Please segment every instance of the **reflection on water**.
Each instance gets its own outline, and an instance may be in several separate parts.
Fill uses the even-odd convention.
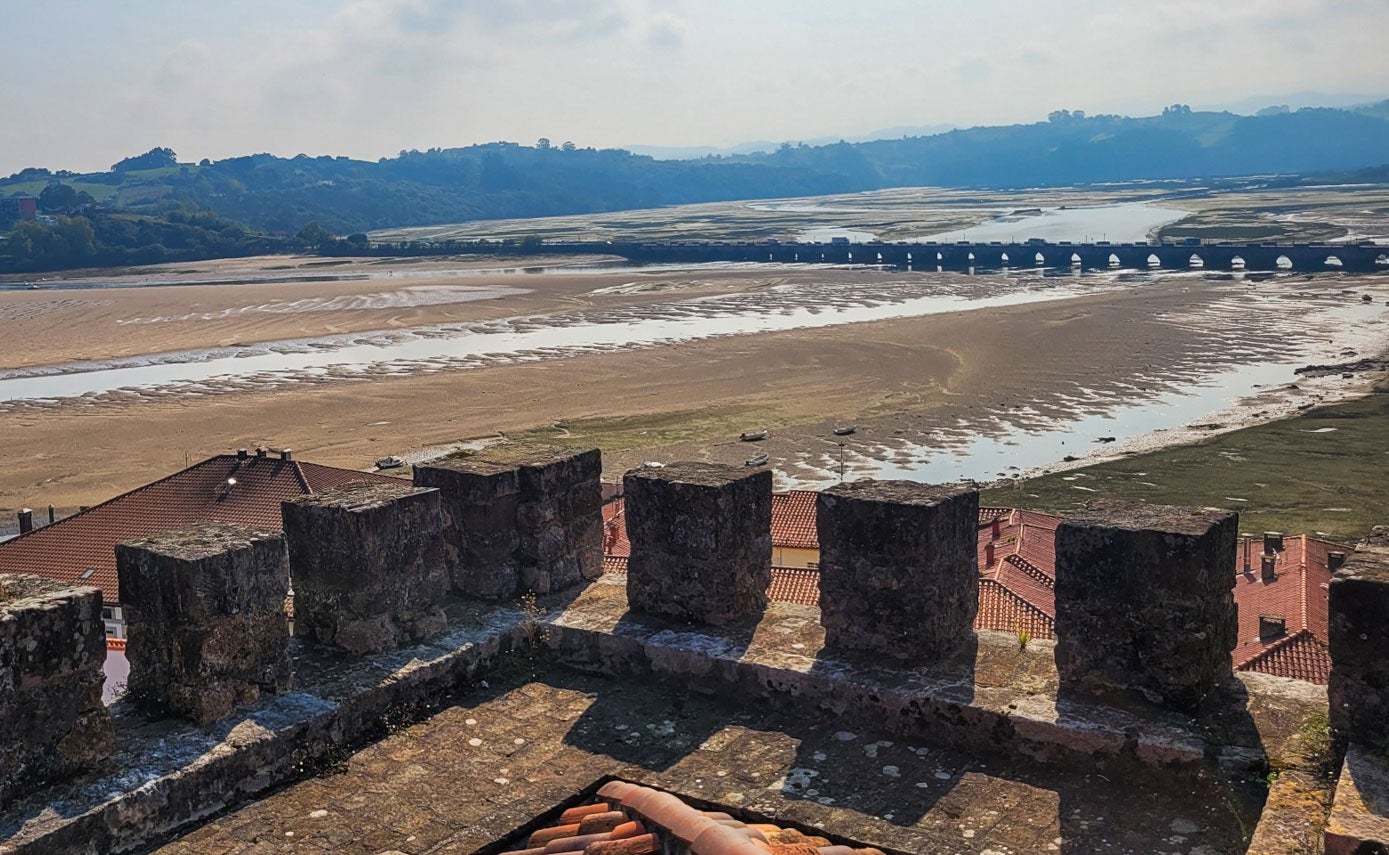
[[[1165,392],[1131,403],[1107,407],[1104,413],[1084,413],[1042,432],[1008,424],[980,425],[989,435],[977,432],[962,440],[941,436],[937,444],[904,442],[873,447],[851,441],[844,442],[847,478],[865,477],[939,483],[967,480],[988,482],[1061,461],[1067,456],[1079,457],[1095,449],[1102,437],[1119,442],[1155,431],[1176,428],[1228,407],[1266,387],[1294,381],[1299,362],[1264,362],[1242,366],[1209,376],[1182,390]],[[837,449],[818,464],[825,477],[791,479],[807,486],[823,486],[836,481]],[[1075,402],[1077,411],[1085,407],[1084,402]]]

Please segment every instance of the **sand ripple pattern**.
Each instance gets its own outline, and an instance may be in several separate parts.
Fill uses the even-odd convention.
[[[228,308],[215,312],[193,313],[177,315],[121,319],[118,324],[150,324],[174,322],[219,320],[253,314],[287,314],[365,310],[385,310],[464,303],[514,296],[530,293],[531,289],[494,286],[439,285],[435,286],[414,286],[392,291],[365,294],[307,298],[298,300],[276,300],[261,304]]]

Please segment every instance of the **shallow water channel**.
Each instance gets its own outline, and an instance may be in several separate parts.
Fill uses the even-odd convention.
[[[843,288],[789,286],[735,296],[689,299],[647,308],[598,311],[550,317],[513,318],[475,324],[424,327],[402,332],[369,333],[267,343],[241,348],[206,349],[0,372],[0,403],[28,400],[53,401],[120,391],[165,390],[207,393],[220,384],[263,383],[281,385],[296,379],[463,368],[685,342],[716,337],[813,328],[1052,300],[1119,286],[1111,280],[1026,285],[1005,291],[984,284],[935,289],[939,293],[923,293],[921,288],[878,289],[871,296]]]

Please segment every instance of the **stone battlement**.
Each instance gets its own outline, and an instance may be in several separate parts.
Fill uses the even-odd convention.
[[[284,536],[213,525],[163,534],[117,547],[122,601],[131,614],[129,696],[110,714],[100,706],[100,593],[17,577],[0,577],[0,798],[15,804],[0,822],[0,853],[44,850],[61,841],[91,840],[90,851],[126,850],[295,775],[301,762],[372,739],[392,703],[423,711],[468,687],[512,651],[581,671],[646,678],[757,701],[806,707],[879,732],[1082,773],[1154,770],[1245,790],[1276,758],[1282,771],[1262,818],[1319,834],[1327,812],[1296,792],[1316,789],[1315,763],[1287,747],[1328,707],[1318,687],[1230,672],[1237,620],[1231,590],[1238,521],[1236,513],[1099,501],[1056,529],[1056,643],[972,630],[977,598],[977,492],[968,486],[863,481],[819,494],[821,608],[769,603],[771,473],[698,463],[641,468],[627,474],[625,494],[632,550],[628,573],[601,578],[600,452],[551,450],[445,461],[416,470],[414,483],[351,485],[283,503]],[[1348,560],[1331,586],[1331,726],[1348,771],[1366,781],[1355,804],[1337,802],[1342,838],[1381,841],[1368,794],[1385,748],[1385,662],[1389,660],[1389,578],[1383,554],[1370,553]],[[149,752],[155,733],[204,746],[188,755],[166,751],[151,766]],[[58,797],[68,806],[59,820],[41,808]],[[282,605],[293,586],[294,639]],[[523,594],[539,597],[523,609],[505,603]],[[1266,850],[1256,828],[1249,852]],[[161,781],[158,800],[140,785]]]

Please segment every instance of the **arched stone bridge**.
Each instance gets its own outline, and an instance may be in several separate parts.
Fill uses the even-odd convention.
[[[1300,244],[1292,245],[1209,243],[1033,243],[729,243],[725,242],[625,243],[545,243],[546,252],[610,253],[640,262],[713,262],[717,261],[884,264],[921,269],[1015,268],[1050,267],[1094,269],[1245,270],[1316,272],[1334,270],[1353,272],[1389,271],[1389,244]]]

